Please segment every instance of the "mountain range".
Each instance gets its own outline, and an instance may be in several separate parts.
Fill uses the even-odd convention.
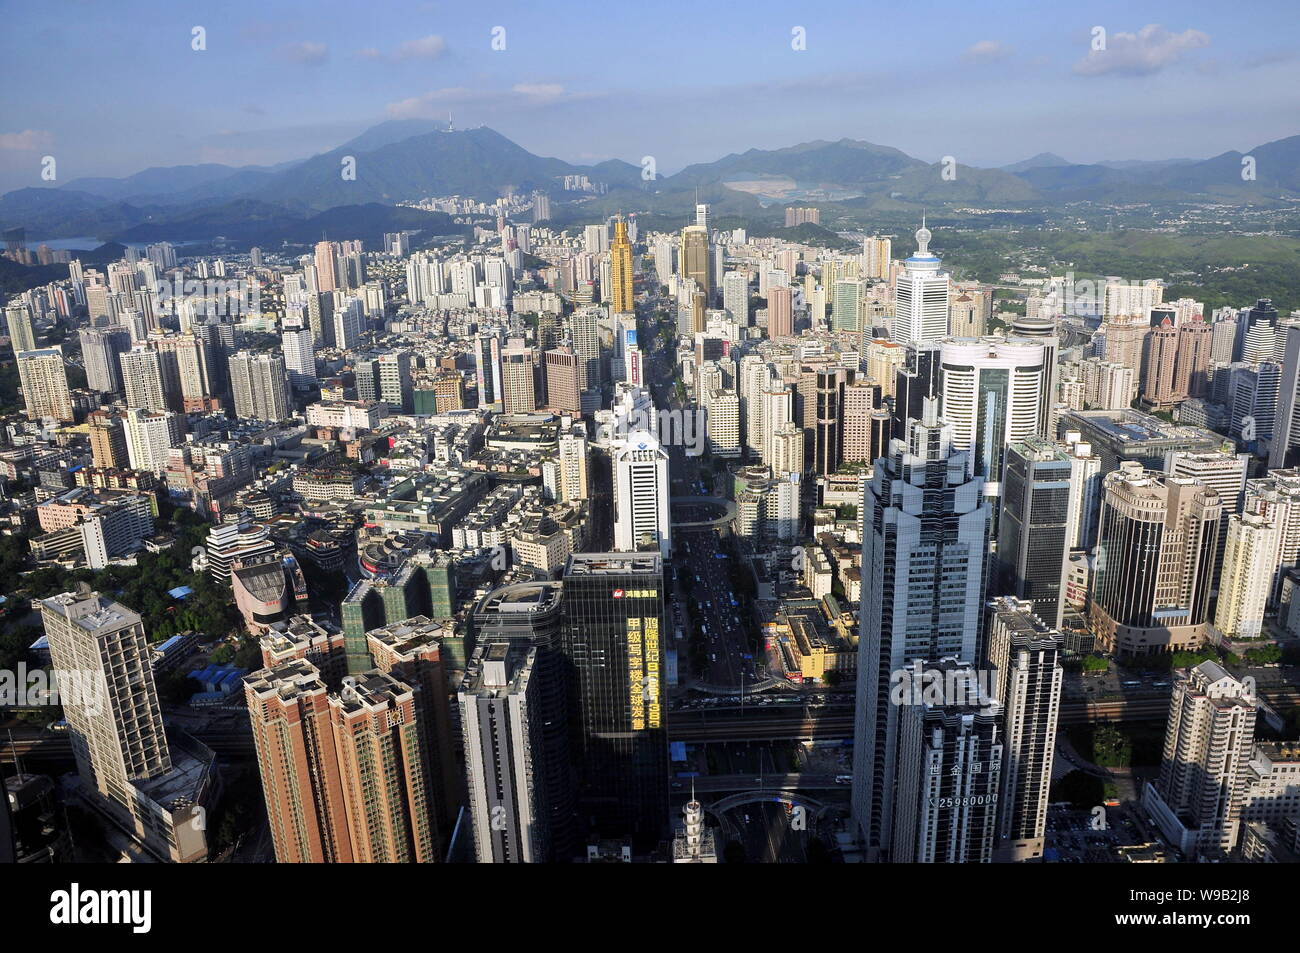
[[[607,189],[595,207],[677,214],[700,196],[727,214],[779,216],[771,206],[794,202],[872,209],[960,206],[1043,208],[1071,202],[1179,202],[1201,200],[1263,204],[1300,199],[1300,135],[1264,144],[1251,150],[1255,179],[1243,179],[1243,153],[1232,151],[1204,160],[1123,161],[1079,164],[1047,152],[1001,168],[951,167],[919,160],[895,148],[852,139],[819,140],[773,150],[753,149],[644,181],[640,167],[616,159],[588,167],[536,155],[487,127],[452,131],[444,121],[394,120],[377,125],[329,152],[272,166],[232,167],[214,164],[153,168],[122,178],[82,178],[57,187],[19,189],[0,196],[0,229],[23,227],[33,239],[85,236],[127,241],[226,239],[252,242],[307,241],[343,226],[353,238],[406,228],[436,235],[458,230],[448,216],[395,206],[397,202],[456,194],[490,201],[508,191],[545,190],[556,208],[564,206],[563,175],[585,175]],[[341,174],[348,158],[355,163],[355,180]],[[354,228],[343,211],[359,220]]]

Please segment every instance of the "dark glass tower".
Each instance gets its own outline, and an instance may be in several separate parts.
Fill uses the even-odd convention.
[[[1052,626],[1060,626],[1061,590],[1069,509],[1071,463],[1067,454],[1050,441],[1033,437],[1009,444],[1005,456],[998,550],[997,590],[991,596],[1013,596],[1033,603],[1034,612]]]
[[[591,834],[601,837],[631,837],[638,849],[651,849],[664,837],[668,818],[668,759],[663,668],[664,609],[663,562],[658,553],[609,553],[572,555],[565,570],[563,648],[571,669],[571,707],[579,767],[579,810],[593,824]]]

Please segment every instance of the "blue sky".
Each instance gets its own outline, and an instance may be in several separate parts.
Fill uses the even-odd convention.
[[[60,183],[85,175],[123,175],[151,166],[196,163],[267,164],[326,151],[384,118],[453,115],[457,125],[487,124],[535,152],[582,163],[654,155],[661,173],[752,147],[773,148],[817,138],[865,138],[931,161],[948,154],[972,166],[1002,164],[1051,150],[1073,161],[1205,157],[1300,133],[1300,21],[1292,2],[911,3],[829,2],[464,3],[438,2],[119,2],[0,0],[0,48],[7,74],[0,117],[0,190],[38,184],[41,156],[56,156]],[[1095,27],[1106,30],[1106,51],[1090,52]],[[191,49],[193,27],[206,30],[206,50]],[[805,29],[806,50],[791,49],[795,27]],[[505,50],[493,50],[493,28],[504,27]]]

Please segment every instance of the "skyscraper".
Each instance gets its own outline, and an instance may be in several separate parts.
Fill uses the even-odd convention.
[[[19,302],[11,302],[5,309],[8,336],[15,355],[28,351],[36,350],[36,344],[30,311],[26,305]]]
[[[915,234],[918,246],[915,254],[906,260],[906,272],[898,277],[895,290],[894,324],[893,339],[899,343],[916,345],[940,340],[948,334],[949,304],[949,276],[941,270],[941,260],[927,248],[933,234],[923,225]]]
[[[434,862],[441,856],[424,777],[414,688],[376,670],[354,677],[338,694],[330,693],[317,667],[304,659],[292,659],[247,675],[244,684],[277,863]]]
[[[671,552],[670,491],[668,453],[648,430],[638,429],[629,434],[625,443],[612,451],[614,503],[614,545],[620,552],[634,552],[654,549],[666,558]]]
[[[593,820],[594,833],[606,836],[629,836],[642,848],[654,846],[665,832],[668,819],[668,755],[665,722],[663,563],[658,553],[574,554],[564,572],[564,608],[563,649],[572,673],[573,726],[581,777],[578,792],[580,812]]]
[[[898,706],[890,702],[891,675],[912,662],[946,658],[977,659],[980,644],[986,548],[990,510],[983,497],[982,478],[969,476],[967,454],[954,450],[954,426],[938,417],[937,400],[924,402],[922,418],[910,421],[906,440],[895,439],[866,484],[863,505],[862,591],[854,756],[853,817],[871,859],[887,859],[894,841],[892,827],[898,741]]]
[[[119,355],[127,407],[156,411],[183,411],[183,397],[180,389],[179,368],[175,352],[170,350],[161,350],[142,343]]]
[[[1007,447],[997,552],[998,568],[997,595],[1011,596],[1031,602],[1036,613],[1054,627],[1060,627],[1063,608],[1062,590],[1071,502],[1071,459],[1056,443],[1033,436],[1012,443]]]
[[[610,247],[611,281],[611,313],[634,313],[633,259],[626,221],[620,219],[614,223],[614,238]]]
[[[1042,858],[1063,678],[1061,659],[1063,644],[1059,631],[1045,623],[1029,604],[1012,597],[1000,597],[990,604],[988,661],[996,674],[997,694],[1003,706],[1004,728],[1001,793],[999,799],[999,831],[996,858],[1009,863]]]
[[[680,272],[683,277],[693,280],[699,291],[705,295],[706,301],[712,298],[713,285],[712,276],[712,263],[709,245],[709,234],[706,227],[699,225],[691,225],[683,229],[681,236],[680,263]]]
[[[998,833],[998,800],[1005,757],[1002,703],[985,693],[973,664],[948,657],[931,664],[927,674],[941,680],[946,690],[940,702],[925,697],[889,707],[897,709],[897,753],[892,843],[888,858],[895,863],[991,863]]]
[[[540,759],[541,733],[540,690],[535,682],[536,649],[506,641],[494,641],[478,645],[457,695],[460,711],[467,780],[469,813],[478,863],[540,863],[550,858],[548,811],[544,799],[545,791],[533,769]]]
[[[788,287],[779,286],[770,288],[768,292],[768,336],[772,338],[791,337],[794,333],[792,290]]]
[[[1159,778],[1154,784],[1148,783],[1143,792],[1143,805],[1161,829],[1161,833],[1190,859],[1220,859],[1236,845],[1256,719],[1256,701],[1253,685],[1237,680],[1212,660],[1176,674],[1170,707]]]
[[[1230,515],[1227,520],[1226,545],[1214,617],[1214,627],[1223,636],[1230,639],[1250,639],[1259,637],[1263,633],[1265,610],[1271,593],[1278,552],[1279,534],[1278,526],[1267,517],[1247,513]]]
[[[119,326],[110,327],[82,329],[79,334],[88,388],[99,393],[121,393],[123,388],[120,360],[120,355],[131,349],[130,331]]]
[[[22,388],[26,415],[29,420],[42,420],[48,417],[58,421],[70,422],[75,419],[61,347],[55,346],[38,350],[25,351],[18,354],[17,361],[20,383]]]
[[[509,346],[502,351],[502,411],[508,414],[531,413],[537,409],[539,393],[542,389],[536,352],[533,348],[519,344]]]
[[[1221,505],[1217,491],[1196,480],[1171,477],[1157,471],[1147,471],[1137,461],[1126,461],[1105,477],[1095,572],[1092,577],[1091,623],[1105,650],[1129,657],[1173,651],[1193,651],[1203,646],[1209,614],[1210,590]]]
[[[288,391],[288,378],[283,356],[277,353],[257,353],[242,351],[230,357],[229,365],[235,412],[238,417],[274,422],[285,420],[292,415],[292,405]]]
[[[724,308],[741,327],[749,325],[749,275],[746,271],[734,270],[725,273],[722,279],[723,299]],[[769,289],[769,335],[772,325],[770,293]]]
[[[174,752],[164,729],[144,625],[138,613],[85,588],[40,600],[39,607],[54,670],[58,672],[60,697],[80,781],[90,801],[155,856],[174,863],[206,860],[207,846],[201,816],[216,770],[210,753],[178,745]]]

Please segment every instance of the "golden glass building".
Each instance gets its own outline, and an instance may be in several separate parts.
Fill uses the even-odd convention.
[[[611,259],[611,305],[613,313],[634,313],[633,266],[632,249],[628,234],[627,222],[620,220],[615,222],[613,242],[610,249]]]

